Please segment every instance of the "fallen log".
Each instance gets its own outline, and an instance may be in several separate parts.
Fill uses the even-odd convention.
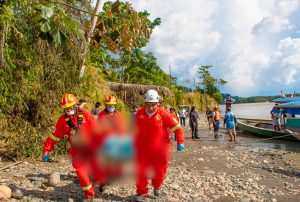
[[[5,166],[1,168],[0,169],[0,170],[4,170],[13,166],[23,163],[23,161],[19,161],[21,162],[18,162]]]

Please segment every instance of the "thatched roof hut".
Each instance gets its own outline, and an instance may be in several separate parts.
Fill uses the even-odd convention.
[[[129,84],[120,83],[112,82],[107,82],[108,85],[111,90],[120,98],[127,104],[132,105],[141,104],[143,101],[144,94],[145,94],[147,90],[152,89],[158,91],[159,95],[169,99],[174,95],[172,91],[169,88],[161,86],[149,85]]]

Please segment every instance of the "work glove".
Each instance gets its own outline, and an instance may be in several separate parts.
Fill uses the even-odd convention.
[[[177,151],[183,151],[185,147],[184,148],[184,144],[177,144]]]
[[[50,159],[48,154],[44,154],[43,156],[42,154],[42,161],[47,162],[49,162]]]

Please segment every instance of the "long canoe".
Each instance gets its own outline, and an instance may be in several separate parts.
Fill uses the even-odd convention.
[[[272,121],[268,120],[245,119],[244,119],[237,119],[237,125],[239,129],[245,132],[248,132],[267,137],[272,138],[284,139],[287,140],[300,141],[300,134],[296,132],[294,132],[290,130],[274,131],[273,128]]]

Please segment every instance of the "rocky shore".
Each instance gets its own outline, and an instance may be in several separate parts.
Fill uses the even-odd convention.
[[[153,196],[152,191],[146,201],[238,201],[242,202],[259,201],[268,201],[273,202],[280,201],[300,201],[300,153],[296,151],[288,151],[264,147],[256,147],[239,137],[238,142],[234,143],[228,142],[225,133],[215,141],[211,131],[208,130],[205,123],[200,123],[200,140],[192,140],[190,137],[189,127],[185,127],[186,142],[186,150],[183,152],[176,152],[174,142],[168,172],[162,191],[162,196],[158,198]],[[24,162],[0,171],[0,201],[28,201],[32,202],[41,201],[82,201],[84,196],[80,188],[70,161],[67,156],[57,158],[58,163],[30,162],[24,161]],[[95,201],[133,201],[135,192],[134,180],[130,179],[114,183],[110,186],[101,194],[97,191]],[[11,162],[0,162],[0,168],[12,163]]]

